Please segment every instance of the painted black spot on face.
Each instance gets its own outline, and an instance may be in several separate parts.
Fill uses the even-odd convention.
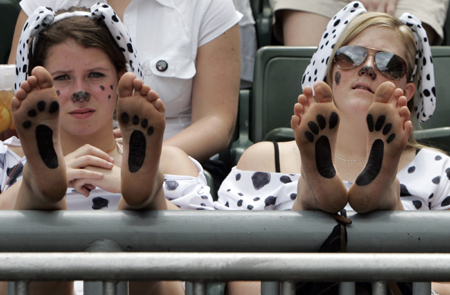
[[[102,85],[100,85],[100,88],[103,92],[105,89],[106,88]]]
[[[84,91],[80,91],[78,92],[73,94],[71,98],[72,102],[76,103],[77,102],[82,102],[89,101],[91,96],[90,93]]]
[[[113,90],[113,85],[110,85],[110,89]]]
[[[339,85],[340,83],[341,78],[341,74],[340,71],[337,71],[335,75],[335,81],[336,85]]]
[[[61,92],[60,94],[60,90],[56,90],[57,95],[60,96]]]

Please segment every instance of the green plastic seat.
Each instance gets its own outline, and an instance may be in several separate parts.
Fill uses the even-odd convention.
[[[258,48],[260,47],[272,45],[272,35],[273,37],[272,28],[272,19],[273,13],[271,9],[269,4],[269,0],[251,0],[250,2],[251,4],[253,15],[255,22],[257,36]]]
[[[9,56],[14,33],[16,21],[21,9],[18,0],[0,0],[0,55],[0,64],[7,64]]]
[[[296,47],[274,46],[267,46],[259,49],[256,55],[254,80],[250,100],[250,110],[249,137],[251,141],[256,142],[262,141],[267,133],[272,130],[279,127],[289,127],[294,105],[297,101],[298,95],[302,92],[301,83],[301,77],[311,58],[317,47]]]

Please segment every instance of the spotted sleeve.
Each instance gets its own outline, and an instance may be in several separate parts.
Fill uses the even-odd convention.
[[[199,173],[197,177],[189,176],[164,174],[165,180],[163,186],[166,198],[182,210],[215,210],[210,190],[210,188],[207,183],[202,166],[194,159],[190,157],[191,160],[196,167]]]
[[[7,145],[0,141],[0,193],[7,189],[12,185],[22,178],[23,168],[26,161],[25,158],[21,158],[9,149]]]
[[[450,157],[443,153],[429,148],[424,148],[419,151],[414,160],[401,170],[398,174],[398,178],[401,184],[401,199],[405,210],[445,210],[450,209]]]
[[[220,187],[218,193],[218,201],[214,204],[217,210],[290,210],[297,195],[297,185],[300,174],[294,174],[274,173],[251,171],[238,170],[235,166]]]

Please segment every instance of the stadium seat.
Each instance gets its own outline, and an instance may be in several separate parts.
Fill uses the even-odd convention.
[[[251,4],[254,20],[255,18],[258,47],[257,48],[265,46],[272,45],[272,16],[273,14],[269,4],[269,0],[251,0]]]
[[[256,54],[255,63],[254,83],[251,91],[250,108],[249,137],[251,141],[256,142],[262,141],[267,133],[272,130],[279,127],[289,127],[293,106],[297,100],[298,95],[302,92],[301,83],[301,77],[312,56],[316,49],[315,47],[296,47],[274,46],[267,46],[259,49]]]
[[[0,54],[0,64],[6,64],[8,60],[14,32],[16,21],[20,11],[19,0],[0,0]]]

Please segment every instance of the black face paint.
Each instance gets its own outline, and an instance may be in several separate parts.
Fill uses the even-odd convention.
[[[106,88],[102,85],[100,85],[100,88],[103,92],[105,89]]]
[[[90,93],[82,91],[80,91],[78,92],[73,94],[71,98],[72,102],[80,102],[89,101],[90,99]]]
[[[59,97],[60,95],[60,90],[56,90],[56,93]]]
[[[341,74],[338,70],[335,75],[335,81],[336,85],[339,85],[340,83],[341,78]]]
[[[110,85],[110,89],[113,90],[113,85]]]

